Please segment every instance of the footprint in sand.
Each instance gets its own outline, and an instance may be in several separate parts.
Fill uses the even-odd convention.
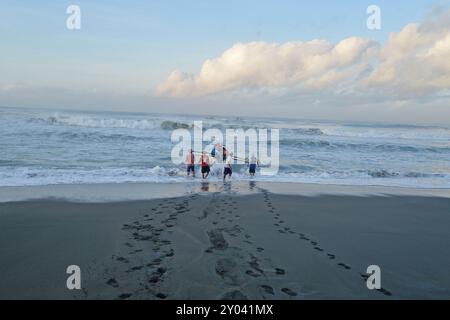
[[[128,259],[127,259],[123,257],[117,257],[116,260],[124,263],[129,263]]]
[[[165,256],[167,257],[171,257],[174,256],[174,250],[172,248],[167,252],[166,252]]]
[[[248,270],[247,269],[246,274],[255,278],[260,277],[261,275],[257,273],[252,270]]]
[[[278,275],[285,275],[286,273],[284,269],[279,268],[275,268],[275,273]]]
[[[120,295],[119,294],[118,298],[123,300],[126,299],[130,298],[132,295],[131,293],[124,293]]]
[[[382,293],[387,296],[392,296],[392,293],[389,291],[383,288],[379,289],[376,290]]]
[[[221,298],[221,300],[247,300],[247,298],[241,291],[237,290],[233,290],[233,291],[228,292],[224,294]]]
[[[160,282],[162,279],[167,270],[168,269],[166,269],[162,267],[159,267],[149,275],[148,282],[152,284],[154,284]]]
[[[379,288],[381,289],[376,289],[377,291],[382,293],[387,296],[392,296],[392,293],[384,288]],[[361,273],[360,276],[364,279],[362,280],[367,281],[369,277],[369,275]]]
[[[228,248],[228,243],[225,239],[223,235],[221,230],[217,229],[214,229],[207,232],[209,239],[214,249],[223,250],[227,248]]]
[[[274,295],[274,290],[271,286],[267,285],[261,285],[261,287],[265,292],[269,294]]]
[[[158,258],[155,259],[151,261],[153,262],[148,263],[147,266],[147,267],[151,267],[157,265],[159,265],[162,261],[162,259]]]
[[[222,258],[218,260],[217,261],[215,267],[215,272],[228,284],[235,285],[239,284],[239,275],[237,271],[237,264],[233,259],[229,258]]]
[[[142,266],[137,266],[133,267],[127,271],[125,272],[131,272],[140,270],[144,267]]]
[[[166,299],[167,297],[167,295],[162,293],[157,293],[155,296],[160,299]]]
[[[115,288],[118,288],[119,286],[119,285],[115,278],[110,278],[106,283],[111,286]]]
[[[338,266],[342,267],[347,270],[349,270],[352,268],[344,263],[338,263]]]
[[[297,293],[292,290],[288,288],[282,288],[281,291],[290,296],[297,296]]]
[[[261,275],[265,275],[264,271],[260,268],[259,261],[255,256],[251,256],[251,261],[249,263],[250,267],[254,270],[261,274]]]

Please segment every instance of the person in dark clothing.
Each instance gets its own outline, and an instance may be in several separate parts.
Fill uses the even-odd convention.
[[[190,149],[186,157],[185,163],[187,167],[187,175],[189,176],[192,171],[192,176],[195,176],[195,156],[192,150],[193,149]]]
[[[203,151],[201,156],[200,159],[199,163],[201,166],[201,170],[203,179],[206,179],[209,175],[210,169],[209,158],[207,154]]]

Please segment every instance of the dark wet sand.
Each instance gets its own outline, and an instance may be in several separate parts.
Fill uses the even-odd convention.
[[[307,197],[291,195],[275,195],[261,188],[257,194],[241,195],[224,192],[199,194],[170,199],[111,203],[76,203],[48,200],[0,203],[0,299],[6,299],[293,299],[375,299],[450,298],[450,199],[429,197],[405,196],[378,197],[326,196]],[[71,291],[66,288],[66,267],[73,264],[81,266],[83,290]],[[380,265],[382,274],[382,290],[367,290],[364,277],[368,265]]]

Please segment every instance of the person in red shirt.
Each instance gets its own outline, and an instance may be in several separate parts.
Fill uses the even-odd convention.
[[[210,170],[210,164],[209,157],[204,150],[201,155],[199,163],[201,166],[201,170],[203,179],[205,179],[209,176]]]

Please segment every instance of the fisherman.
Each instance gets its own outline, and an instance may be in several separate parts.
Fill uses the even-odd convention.
[[[210,164],[209,157],[204,150],[201,155],[199,163],[201,166],[201,168],[202,178],[205,179],[209,176],[210,170]]]
[[[231,152],[230,151],[228,155],[226,158],[224,166],[224,175],[223,179],[224,183],[226,180],[226,178],[228,175],[231,180],[232,173],[232,169],[233,153]]]
[[[255,176],[256,168],[258,161],[255,155],[253,153],[249,161],[249,173],[251,177],[253,177]]]
[[[192,150],[193,149],[189,149],[188,153],[186,157],[185,163],[187,167],[187,174],[189,177],[190,173],[191,172],[192,172],[192,176],[195,177],[195,156]]]
[[[214,159],[215,158],[218,151],[221,146],[221,144],[220,143],[216,143],[211,152],[211,155]]]

